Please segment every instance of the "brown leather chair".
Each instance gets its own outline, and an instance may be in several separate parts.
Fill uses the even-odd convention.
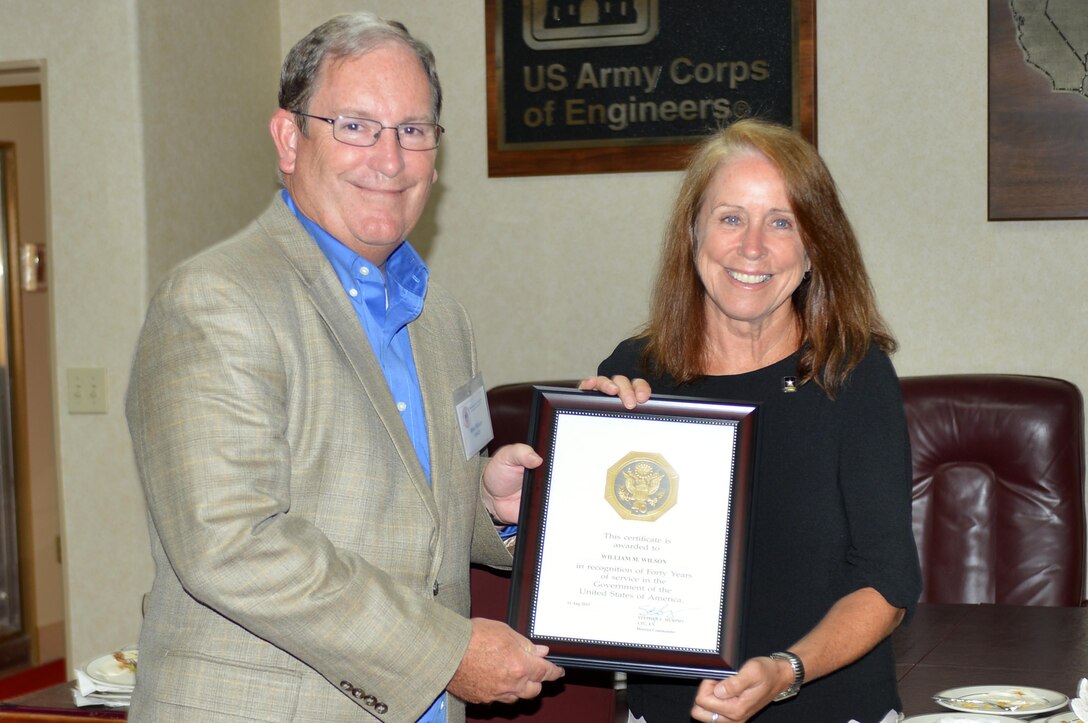
[[[1075,385],[1059,379],[1032,376],[987,374],[904,377],[901,383],[912,449],[914,530],[925,584],[921,600],[931,602],[1071,606],[1082,605],[1085,585],[1084,422],[1082,396]]]

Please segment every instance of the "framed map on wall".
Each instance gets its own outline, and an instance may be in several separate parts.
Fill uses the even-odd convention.
[[[1082,0],[989,0],[988,133],[988,218],[992,220],[1069,219],[1088,218],[1088,20],[1088,8]]]

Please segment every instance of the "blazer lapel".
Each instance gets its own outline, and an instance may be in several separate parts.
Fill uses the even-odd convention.
[[[276,241],[306,288],[314,306],[327,325],[331,335],[358,378],[363,391],[371,401],[413,483],[437,523],[438,517],[433,493],[420,464],[419,460],[374,354],[373,349],[337,277],[323,253],[277,194],[276,202],[259,220]]]
[[[442,337],[442,331],[434,327],[433,320],[425,309],[419,318],[409,326],[409,335],[424,406],[431,458],[431,485],[439,511],[443,519],[448,510],[447,481],[443,475],[446,470],[457,469],[460,465],[446,463],[446,457],[462,454],[462,441],[453,434],[455,427],[445,419],[445,415],[454,415],[452,390],[448,379],[441,378],[432,371],[442,368],[440,355],[449,353],[449,347],[438,342]]]

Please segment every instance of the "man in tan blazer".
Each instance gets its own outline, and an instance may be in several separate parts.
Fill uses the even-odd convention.
[[[156,573],[140,638],[140,657],[130,719],[152,721],[461,721],[464,702],[509,701],[536,695],[563,671],[544,659],[546,651],[497,621],[467,619],[469,560],[508,567],[511,559],[494,526],[516,521],[522,472],[541,460],[527,445],[506,446],[489,461],[464,455],[454,393],[478,374],[470,322],[462,307],[434,283],[405,239],[418,219],[434,180],[441,94],[430,51],[399,25],[362,13],[332,19],[298,43],[285,62],[278,109],[270,123],[285,188],[247,229],[177,268],[154,295],[141,336],[127,396],[127,414],[148,508]]]

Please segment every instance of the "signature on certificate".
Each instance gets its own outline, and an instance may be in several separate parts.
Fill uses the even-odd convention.
[[[687,612],[694,608],[673,609],[669,603],[657,605],[644,605],[640,606],[638,615],[640,622],[652,621],[676,623],[684,623]]]

